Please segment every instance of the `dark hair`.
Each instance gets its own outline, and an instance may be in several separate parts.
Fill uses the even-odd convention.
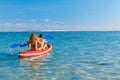
[[[43,36],[43,34],[40,34],[39,37],[42,38]]]

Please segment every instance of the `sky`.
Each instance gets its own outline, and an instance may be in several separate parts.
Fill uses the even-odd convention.
[[[33,31],[52,30],[65,30],[69,31],[73,30],[82,31],[113,31],[115,30],[119,31],[120,29],[120,0],[0,0],[0,31],[28,31],[35,30]]]

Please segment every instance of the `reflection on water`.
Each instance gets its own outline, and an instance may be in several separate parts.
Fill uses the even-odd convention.
[[[25,60],[20,59],[20,62],[21,70],[23,74],[21,74],[27,78],[25,79],[37,80],[41,79],[45,77],[42,73],[43,71],[47,70],[47,65],[45,65],[45,61],[49,58],[48,54],[47,56],[45,56],[35,59],[29,59],[31,58],[27,59],[23,59]]]

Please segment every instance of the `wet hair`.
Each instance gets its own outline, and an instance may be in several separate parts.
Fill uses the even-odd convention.
[[[42,38],[43,36],[43,34],[40,34],[39,37]]]

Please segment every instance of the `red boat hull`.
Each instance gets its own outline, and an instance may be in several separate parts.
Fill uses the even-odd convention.
[[[41,57],[47,54],[50,54],[52,51],[52,45],[48,44],[48,46],[47,44],[48,48],[44,50],[33,51],[29,50],[24,51],[19,54],[19,56],[21,59],[28,58],[34,58]]]

